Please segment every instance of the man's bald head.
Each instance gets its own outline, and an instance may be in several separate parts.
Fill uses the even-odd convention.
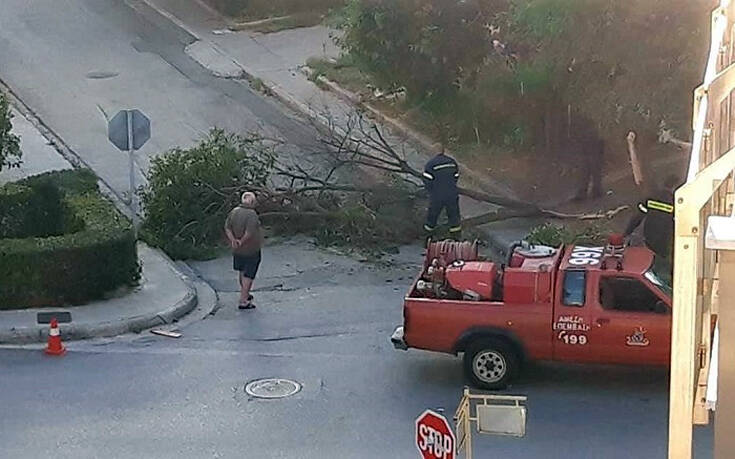
[[[247,191],[249,192],[244,192],[241,197],[241,203],[246,207],[250,208],[254,208],[256,203],[256,198],[255,193]]]

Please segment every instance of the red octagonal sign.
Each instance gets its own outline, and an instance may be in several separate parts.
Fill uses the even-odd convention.
[[[416,444],[419,451],[424,459],[455,459],[456,442],[454,432],[445,417],[431,410],[425,410],[416,420]]]

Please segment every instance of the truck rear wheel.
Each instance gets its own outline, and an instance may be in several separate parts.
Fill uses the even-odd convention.
[[[493,339],[482,339],[472,343],[466,350],[464,354],[464,365],[466,376],[475,387],[493,390],[504,389],[515,376],[518,370],[518,357],[514,349],[508,344],[501,340]]]

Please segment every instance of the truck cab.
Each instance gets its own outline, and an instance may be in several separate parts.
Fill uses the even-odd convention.
[[[556,248],[521,245],[511,249],[507,262],[502,265],[480,260],[475,245],[444,242],[442,246],[430,246],[421,272],[404,299],[404,324],[396,329],[391,339],[395,347],[401,349],[413,348],[455,354],[464,353],[465,372],[475,386],[492,389],[502,388],[516,375],[524,362],[531,360],[544,360],[598,364],[665,365],[669,362],[671,323],[671,292],[667,267],[661,267],[650,250],[640,247],[626,247],[609,244],[604,247],[570,246]]]
[[[662,273],[669,272],[657,264],[653,253],[645,247],[629,247],[625,249],[620,266],[612,266],[602,260],[605,255],[603,247],[574,246],[567,250],[560,265],[555,292],[554,313],[552,328],[553,360],[562,361],[638,365],[668,365],[670,356],[671,314],[671,289]]]

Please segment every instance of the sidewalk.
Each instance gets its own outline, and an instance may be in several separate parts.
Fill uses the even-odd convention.
[[[16,110],[11,107],[12,118],[11,122],[13,126],[12,132],[20,136],[21,140],[21,148],[23,152],[22,163],[18,168],[0,170],[0,186],[6,183],[19,180],[28,176],[56,170],[72,169],[71,165],[60,155],[56,151],[31,123]]]
[[[61,334],[64,340],[114,336],[130,332],[137,332],[153,327],[171,323],[192,311],[198,304],[197,290],[203,290],[205,299],[195,315],[205,315],[214,308],[216,300],[211,300],[210,289],[192,276],[186,277],[164,253],[140,243],[137,249],[142,270],[140,285],[126,291],[124,295],[80,306],[65,308],[12,310],[0,311],[0,344],[21,344],[45,341],[50,326],[37,324],[37,312],[64,311],[71,313],[72,323],[60,324]],[[22,167],[0,172],[0,185],[32,175],[55,170],[68,169],[74,167],[62,157],[31,121],[14,109],[13,132],[21,136]]]
[[[87,305],[64,308],[53,308],[0,311],[0,344],[21,344],[46,341],[49,326],[36,324],[38,312],[65,311],[71,313],[72,323],[60,324],[61,337],[65,340],[83,339],[95,337],[109,337],[131,332],[137,332],[160,325],[170,324],[176,319],[190,312],[197,304],[197,296],[193,287],[187,284],[173,264],[154,250],[143,244],[139,244],[138,249],[139,258],[142,268],[142,279],[139,285],[123,296],[103,301],[94,302]]]

